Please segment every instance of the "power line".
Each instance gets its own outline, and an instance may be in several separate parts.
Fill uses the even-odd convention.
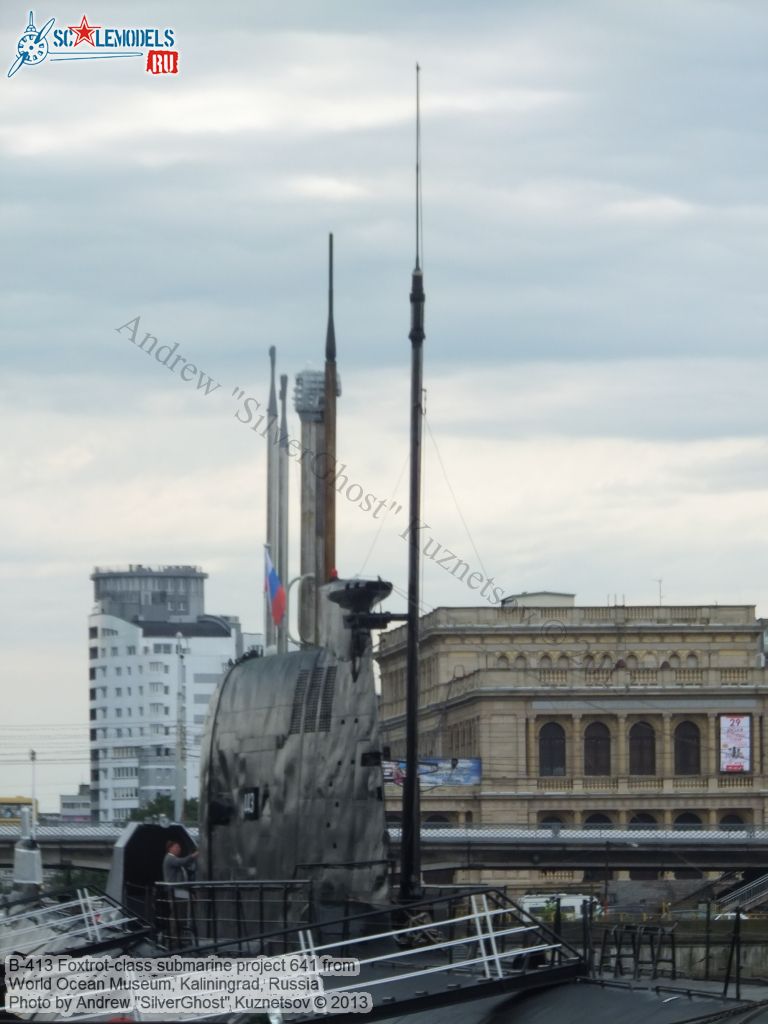
[[[357,575],[361,577],[379,539],[383,528],[388,518],[392,507],[391,503],[386,506],[383,517],[379,521],[378,528],[373,538]],[[410,453],[407,451],[394,487],[391,493],[397,495],[405,469],[409,461]]]
[[[489,578],[488,573],[484,565],[458,501],[457,497],[451,483],[435,437],[428,420],[425,415],[424,421],[429,435],[434,447],[447,486],[454,502],[455,507],[463,525],[471,546],[474,552],[480,566],[487,580]]]

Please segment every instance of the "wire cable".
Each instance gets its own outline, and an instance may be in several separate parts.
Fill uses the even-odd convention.
[[[460,507],[457,497],[451,483],[434,434],[428,420],[425,415],[424,421],[430,438],[432,442],[447,485],[457,511],[463,525],[473,551],[484,574],[487,580],[489,576]]]

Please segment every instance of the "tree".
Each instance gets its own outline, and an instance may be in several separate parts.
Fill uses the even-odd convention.
[[[131,809],[130,821],[151,821],[163,817],[174,821],[174,800],[168,795],[163,794],[157,796],[144,807]],[[185,800],[182,818],[183,823],[197,825],[199,817],[199,801],[196,797]]]
[[[199,821],[199,799],[195,797],[185,800],[184,804],[183,821],[187,824],[197,825]]]
[[[174,806],[171,797],[163,794],[157,796],[151,801],[146,806],[132,809],[130,813],[130,821],[150,821],[164,816],[172,821],[174,817]]]
[[[46,888],[49,892],[54,891],[81,888],[104,890],[106,886],[108,872],[106,870],[65,867],[50,873],[45,872],[46,878]]]

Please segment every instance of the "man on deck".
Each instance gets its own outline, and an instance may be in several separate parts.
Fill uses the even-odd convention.
[[[169,891],[170,905],[169,922],[172,941],[177,945],[181,944],[183,932],[189,928],[190,891],[181,884],[188,882],[189,878],[187,869],[198,855],[198,850],[184,857],[181,856],[182,849],[180,843],[174,840],[169,840],[166,845],[166,852],[163,862],[163,881],[173,886]]]

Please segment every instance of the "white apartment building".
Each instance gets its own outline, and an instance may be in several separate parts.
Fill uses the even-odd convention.
[[[187,798],[198,797],[200,742],[210,698],[228,665],[242,653],[242,635],[237,617],[209,615],[204,612],[204,581],[208,575],[193,566],[164,566],[153,568],[133,564],[126,569],[95,569],[93,575],[96,605],[89,619],[89,693],[91,788],[91,820],[102,823],[128,819],[131,809],[146,805],[158,795],[175,793],[176,739],[180,696],[182,703],[182,744]]]
[[[60,794],[60,806],[59,819],[62,824],[83,823],[91,821],[91,805],[90,786],[87,782],[78,786],[78,794]]]

